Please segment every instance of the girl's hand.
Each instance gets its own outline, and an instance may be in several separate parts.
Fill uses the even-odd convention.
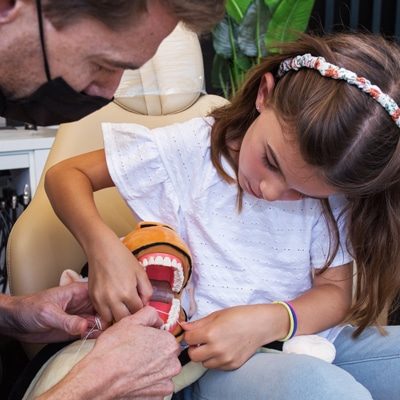
[[[89,270],[89,293],[94,306],[102,319],[108,322],[114,321],[118,321],[127,316],[136,312],[149,302],[152,292],[152,287],[144,269],[133,255],[122,243],[118,238],[109,238],[101,244],[97,243],[96,249],[88,252]]]
[[[286,321],[275,323],[285,316],[275,304],[260,305],[238,306],[214,312],[206,317],[191,323],[181,323],[185,331],[184,339],[189,345],[189,355],[192,361],[201,362],[205,368],[218,368],[224,370],[237,369],[243,364],[254,354],[258,347],[283,337],[280,331],[285,328]]]

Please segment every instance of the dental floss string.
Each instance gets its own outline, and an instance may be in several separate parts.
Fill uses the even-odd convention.
[[[170,314],[167,312],[165,312],[161,310],[156,309],[158,313],[160,313],[168,316]]]
[[[78,349],[75,354],[72,364],[74,365],[76,362],[79,354],[83,346],[91,334],[98,331],[103,331],[102,326],[100,318],[97,316],[95,316],[95,322],[91,329],[89,331],[82,340],[80,345]]]

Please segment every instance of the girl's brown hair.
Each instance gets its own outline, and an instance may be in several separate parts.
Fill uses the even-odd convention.
[[[348,198],[348,207],[345,214],[348,219],[348,246],[355,259],[357,268],[355,297],[348,319],[358,326],[356,334],[360,334],[365,327],[376,322],[379,315],[393,300],[400,287],[400,130],[382,106],[368,95],[346,82],[323,77],[315,70],[304,68],[298,71],[290,71],[276,81],[276,85],[266,105],[274,109],[285,131],[296,136],[301,153],[306,162],[318,168],[328,184],[335,187]],[[212,132],[212,161],[219,172],[227,181],[233,181],[223,170],[220,160],[224,155],[237,172],[234,159],[230,155],[229,145],[242,139],[249,127],[258,115],[255,103],[260,82],[265,73],[271,72],[275,77],[280,64],[284,59],[307,53],[323,57],[329,62],[348,69],[360,76],[365,77],[400,104],[400,46],[382,37],[368,34],[341,33],[322,37],[304,35],[298,41],[281,48],[278,54],[269,57],[251,71],[242,88],[227,106],[216,110],[211,115],[216,119]],[[325,202],[328,220],[332,222],[332,216]]]

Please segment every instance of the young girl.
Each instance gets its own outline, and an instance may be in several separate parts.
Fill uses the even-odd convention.
[[[398,84],[400,51],[396,45],[378,37],[341,34],[323,38],[307,36],[270,57],[254,69],[231,104],[215,111],[208,117],[153,130],[131,124],[104,124],[105,150],[85,154],[55,165],[46,176],[46,189],[57,213],[79,240],[88,257],[90,289],[96,309],[105,320],[119,319],[146,304],[151,296],[151,287],[142,268],[100,218],[93,200],[92,192],[115,184],[129,205],[141,219],[162,221],[176,228],[192,249],[193,265],[191,323],[184,324],[191,359],[211,369],[193,387],[193,398],[210,399],[396,399],[400,392],[400,327],[388,327],[388,336],[382,336],[372,325],[399,288],[400,172],[397,151],[400,132],[400,89]],[[254,353],[263,344],[297,335],[318,333],[334,342],[338,354],[333,365],[311,357],[288,354]],[[357,263],[357,287],[351,310],[352,262],[349,252]],[[338,327],[346,316],[357,326]]]

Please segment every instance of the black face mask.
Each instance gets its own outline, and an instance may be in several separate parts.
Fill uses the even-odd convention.
[[[53,125],[65,122],[70,122],[78,120],[106,105],[113,100],[100,97],[93,97],[76,91],[72,88],[60,77],[55,79],[51,79],[44,42],[44,36],[41,6],[40,0],[36,0],[39,24],[40,38],[43,55],[47,81],[32,94],[24,98],[12,100],[7,98],[0,90],[0,115],[7,118],[42,126]]]
[[[7,118],[32,124],[41,126],[54,125],[64,122],[70,122],[78,120],[104,106],[111,101],[101,97],[93,97],[74,91],[61,77],[53,80],[50,80],[37,89],[34,93],[25,98],[13,100],[8,99],[0,92],[0,115]]]

